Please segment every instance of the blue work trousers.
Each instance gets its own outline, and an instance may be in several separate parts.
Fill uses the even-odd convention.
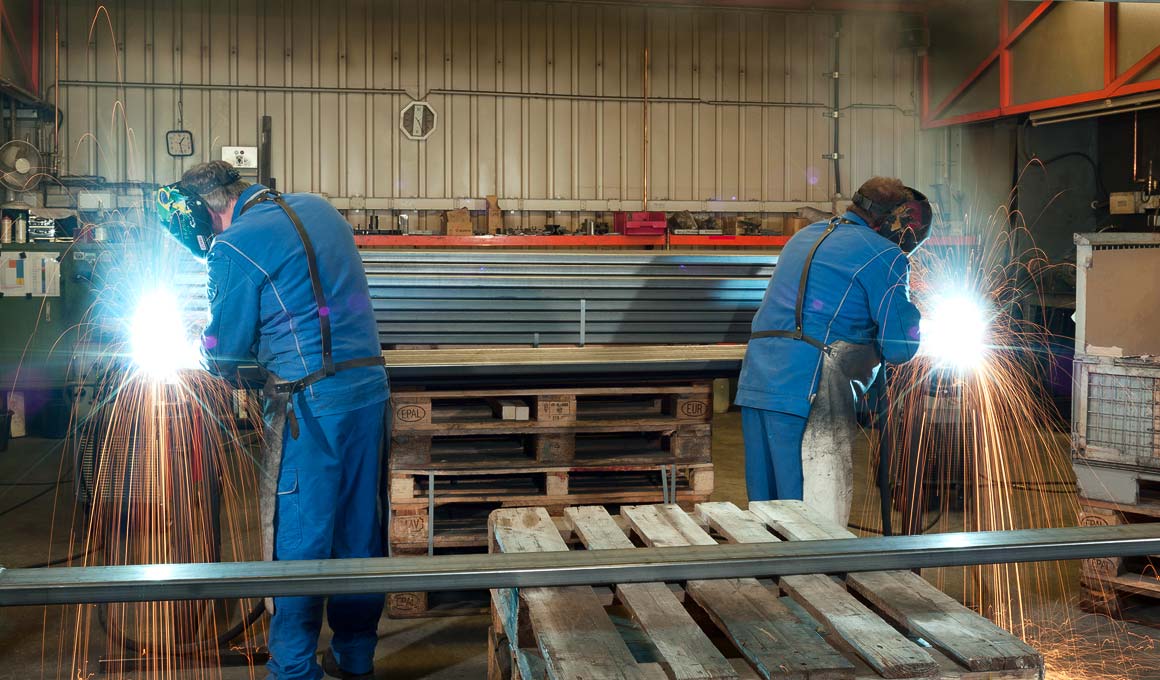
[[[381,557],[383,553],[381,525],[380,481],[385,412],[385,401],[346,413],[315,417],[299,398],[296,411],[300,432],[295,440],[286,427],[275,514],[275,560]],[[279,680],[317,680],[324,675],[316,657],[324,604],[333,634],[332,647],[342,669],[353,674],[371,672],[377,640],[377,626],[386,600],[382,594],[275,598],[269,633],[270,677]]]
[[[748,501],[781,500],[803,500],[802,443],[808,418],[781,412],[742,406],[742,422],[745,452],[745,466]]]

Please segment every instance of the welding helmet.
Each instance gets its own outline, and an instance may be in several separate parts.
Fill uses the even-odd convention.
[[[873,222],[870,226],[881,235],[898,245],[904,252],[909,253],[916,249],[930,234],[933,215],[930,203],[926,196],[917,190],[906,186],[904,199],[896,203],[884,205],[871,200],[860,192],[856,192],[852,199],[853,204],[872,216]]]
[[[195,257],[202,260],[206,258],[214,237],[212,217],[204,201],[198,193],[181,181],[158,189],[156,196],[156,209],[160,223],[168,232],[174,238],[193,253]]]

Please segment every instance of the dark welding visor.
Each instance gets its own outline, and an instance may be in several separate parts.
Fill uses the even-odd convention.
[[[206,258],[214,237],[212,217],[201,196],[182,182],[178,182],[158,188],[156,196],[156,209],[160,223],[167,230],[169,234],[201,260]]]

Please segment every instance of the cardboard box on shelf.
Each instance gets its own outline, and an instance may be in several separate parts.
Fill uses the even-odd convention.
[[[748,235],[761,235],[766,232],[765,221],[757,217],[750,215],[728,215],[721,217],[719,222],[722,234],[743,236]]]
[[[503,222],[502,213],[498,204],[498,197],[494,195],[486,195],[487,207],[487,233],[492,234],[496,234],[501,232],[503,228]]]
[[[783,235],[791,235],[795,234],[811,224],[812,222],[807,218],[791,215],[786,218],[785,223],[785,227],[783,231]]]
[[[473,233],[473,225],[471,219],[470,213],[467,209],[447,210],[443,216],[443,231],[444,235],[453,236],[471,236]]]

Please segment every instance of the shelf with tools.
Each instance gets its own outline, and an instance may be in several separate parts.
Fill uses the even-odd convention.
[[[360,234],[355,236],[357,246],[368,249],[417,248],[577,248],[584,249],[615,248],[664,249],[677,247],[716,248],[781,248],[789,241],[790,236],[780,235],[674,234],[640,235],[481,235],[465,236]],[[931,238],[928,242],[933,247],[969,247],[977,244],[978,240],[975,236],[949,235]]]

